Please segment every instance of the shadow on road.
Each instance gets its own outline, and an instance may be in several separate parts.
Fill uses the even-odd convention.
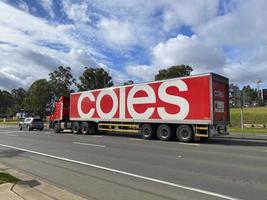
[[[17,156],[24,153],[23,151],[12,149],[0,149],[0,158],[9,158]]]
[[[252,140],[251,141],[247,139],[246,140],[228,139],[210,139],[206,141],[201,141],[198,143],[209,144],[223,145],[234,146],[248,146],[263,147],[267,147],[267,142],[262,141],[258,141]]]

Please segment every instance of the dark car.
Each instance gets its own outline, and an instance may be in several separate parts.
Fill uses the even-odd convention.
[[[31,117],[28,117],[23,120],[25,121],[20,122],[19,125],[19,129],[21,130],[25,129],[30,131],[34,129],[38,129],[38,130],[42,131],[44,127],[44,124],[42,120],[43,119]]]

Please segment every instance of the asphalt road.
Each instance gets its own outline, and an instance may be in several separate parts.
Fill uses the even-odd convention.
[[[147,141],[135,136],[130,137],[126,134],[115,134],[91,136],[66,134],[55,134],[49,131],[19,131],[14,128],[0,128],[0,162],[7,165],[39,177],[89,199],[114,199],[118,200],[129,199],[145,199],[149,200],[166,199],[189,199],[228,199],[267,200],[267,141],[220,139],[215,139],[204,142],[189,144],[183,144],[176,141],[168,142],[162,142],[157,140]]]

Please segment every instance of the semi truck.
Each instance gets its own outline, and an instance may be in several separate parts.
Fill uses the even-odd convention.
[[[198,139],[206,139],[221,134],[227,134],[227,126],[229,123],[229,79],[223,76],[213,73],[202,74],[157,81],[114,87],[71,93],[69,97],[61,97],[55,104],[54,111],[49,117],[50,128],[56,133],[67,129],[71,130],[73,134],[97,134],[101,132],[123,132],[135,134],[140,134],[145,139],[150,139],[157,138],[161,140],[166,141],[176,138],[181,142],[191,142]]]

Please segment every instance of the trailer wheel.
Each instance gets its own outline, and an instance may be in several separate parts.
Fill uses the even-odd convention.
[[[87,122],[82,122],[80,126],[81,132],[83,134],[88,134],[89,130],[89,127]]]
[[[149,124],[144,124],[142,125],[140,130],[142,138],[147,139],[152,139],[154,136],[153,129],[151,125]]]
[[[73,122],[72,125],[71,129],[73,134],[79,134],[80,132],[80,127],[78,122]]]
[[[55,122],[53,126],[54,133],[59,133],[60,131],[60,129],[58,125],[60,124],[57,122]]]
[[[160,140],[165,141],[167,141],[171,139],[173,134],[172,131],[171,127],[170,126],[165,124],[161,124],[157,129],[157,136]]]
[[[193,141],[194,135],[193,131],[191,127],[187,125],[182,125],[178,126],[178,127],[176,131],[176,135],[179,141],[182,142],[186,143],[191,142]]]

